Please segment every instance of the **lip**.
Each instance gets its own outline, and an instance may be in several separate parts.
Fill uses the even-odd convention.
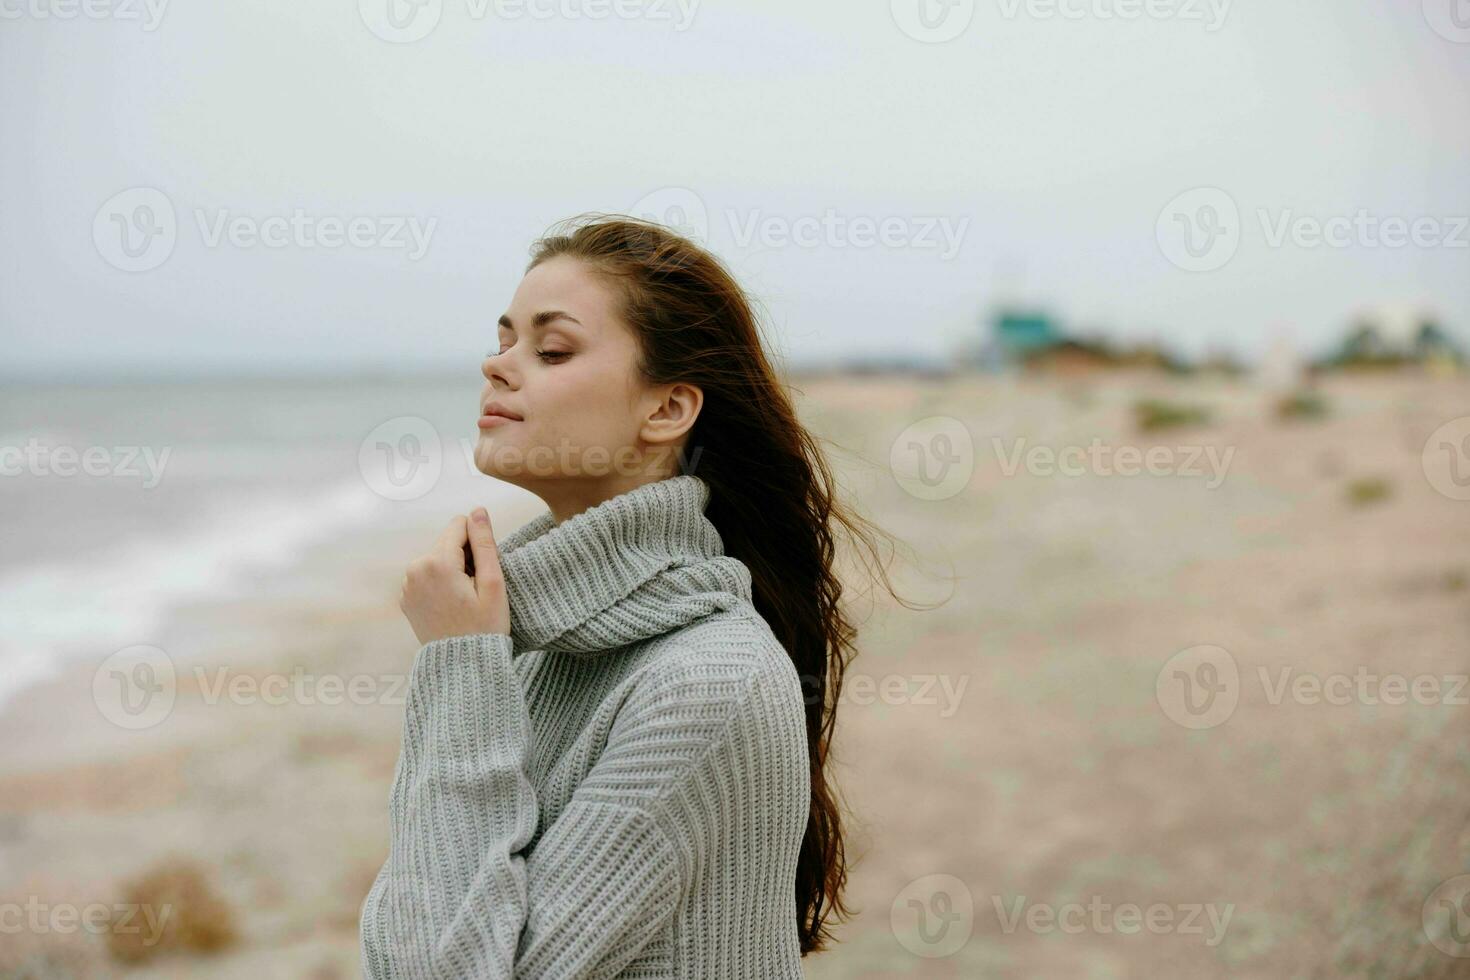
[[[482,413],[478,421],[479,428],[486,428],[512,421],[523,421],[522,417],[494,401],[483,404]]]
[[[482,402],[482,415],[496,415],[506,417],[512,420],[518,421],[523,420],[523,416],[511,410],[502,403],[496,401]]]

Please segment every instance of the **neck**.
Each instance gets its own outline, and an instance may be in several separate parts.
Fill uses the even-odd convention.
[[[546,504],[555,525],[559,525],[577,515],[615,497],[648,484],[664,480],[679,473],[676,467],[646,467],[629,473],[614,473],[596,477],[567,478],[550,484],[526,487]]]

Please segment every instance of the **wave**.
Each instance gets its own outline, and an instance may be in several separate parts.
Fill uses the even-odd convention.
[[[63,662],[99,656],[158,636],[169,608],[186,601],[239,594],[254,574],[295,564],[309,546],[346,528],[367,524],[383,513],[386,502],[356,478],[313,493],[275,488],[266,495],[224,495],[204,509],[204,518],[188,529],[142,528],[114,545],[73,559],[35,563],[0,580],[0,621],[6,625],[0,637],[0,708],[24,688],[55,674]]]

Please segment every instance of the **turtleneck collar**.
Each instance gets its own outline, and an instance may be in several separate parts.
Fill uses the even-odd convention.
[[[710,613],[752,600],[750,572],[742,562],[724,554],[721,536],[704,513],[711,492],[708,483],[693,474],[683,474],[640,486],[610,498],[556,525],[549,509],[497,542],[511,610],[513,648],[516,653],[540,649],[588,656],[669,632]]]

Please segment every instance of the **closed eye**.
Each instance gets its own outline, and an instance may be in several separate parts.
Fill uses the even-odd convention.
[[[567,358],[571,356],[571,352],[537,351],[535,353],[544,361],[551,363],[559,363]],[[511,348],[506,347],[496,352],[492,352],[486,356],[495,356],[498,354],[503,354]]]

